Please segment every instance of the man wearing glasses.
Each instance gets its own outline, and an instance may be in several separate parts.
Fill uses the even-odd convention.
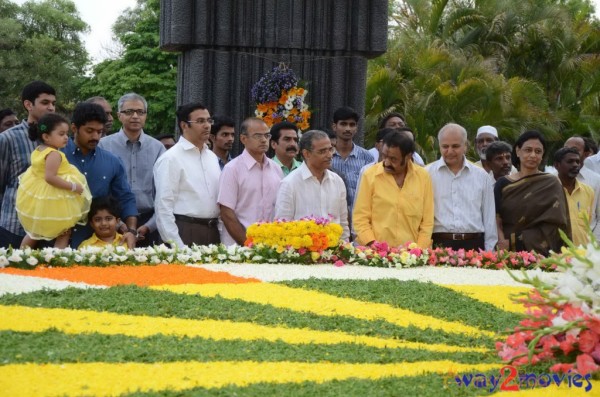
[[[110,152],[119,158],[124,164],[128,181],[136,199],[136,206],[139,213],[136,232],[137,246],[151,246],[160,242],[154,211],[155,189],[152,167],[158,158],[166,150],[160,141],[144,133],[143,128],[146,122],[147,112],[147,103],[145,98],[135,93],[127,93],[118,100],[118,117],[123,127],[117,132],[101,139],[98,146]],[[121,225],[119,232],[124,233],[127,229],[126,225]]]
[[[180,247],[194,243],[200,245],[216,244],[220,242],[218,226],[219,209],[217,204],[220,170],[217,157],[207,146],[211,127],[214,122],[205,106],[199,103],[189,103],[179,107],[176,113],[181,136],[175,145],[159,158],[154,167],[154,175],[156,186],[156,195],[155,208],[158,228],[162,240]]]
[[[283,176],[281,168],[272,160],[266,156],[271,136],[269,129],[263,120],[256,118],[248,118],[242,124],[240,130],[240,139],[245,148],[240,155],[225,165],[220,179],[218,200],[221,218],[223,225],[221,232],[221,242],[226,245],[238,244],[243,245],[246,239],[246,228],[253,223],[260,221],[272,221],[274,216],[277,193],[279,183]]]
[[[281,181],[276,203],[275,217],[279,219],[294,220],[309,216],[324,217],[333,216],[333,222],[340,224],[343,228],[342,239],[346,242],[350,237],[345,183],[335,172],[329,170],[335,150],[328,136],[324,131],[312,130],[303,134],[299,143],[301,153],[305,161],[300,166]]]

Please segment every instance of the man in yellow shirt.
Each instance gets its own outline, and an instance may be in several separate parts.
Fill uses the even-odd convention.
[[[554,154],[554,166],[557,171],[566,196],[569,209],[569,214],[571,225],[573,243],[576,245],[586,245],[589,241],[585,219],[589,220],[592,212],[592,208],[594,200],[594,190],[589,186],[580,182],[576,179],[581,167],[581,159],[578,150],[574,148],[561,148]]]
[[[414,141],[401,132],[394,131],[383,138],[382,161],[365,170],[360,182],[353,213],[353,225],[357,235],[357,241],[361,244],[369,244],[375,241],[386,242],[392,246],[398,246],[413,242],[422,248],[430,247],[434,221],[433,190],[430,177],[427,171],[421,167],[414,165],[411,159],[415,149]]]

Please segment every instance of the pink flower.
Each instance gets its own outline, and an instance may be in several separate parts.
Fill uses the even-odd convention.
[[[594,358],[595,362],[600,363],[600,344],[597,344],[593,352],[591,352],[591,356]]]
[[[576,339],[573,335],[569,334],[566,337],[565,341],[560,342],[560,348],[566,356],[570,353],[574,350],[575,350],[574,345],[574,344],[577,340]]]
[[[550,371],[555,372],[557,372],[568,373],[568,372],[573,370],[574,365],[572,364],[559,363],[550,367]]]
[[[344,263],[340,260],[338,260],[334,262],[334,266],[339,267],[340,267],[344,266]]]
[[[600,317],[592,317],[587,320],[585,325],[591,330],[596,333],[599,334],[600,334]]]
[[[583,375],[596,371],[600,368],[594,361],[593,357],[588,354],[578,354],[576,361],[578,374],[579,373]]]
[[[579,335],[579,350],[585,353],[591,353],[597,346],[600,339],[600,336],[594,332],[589,330],[583,330]]]

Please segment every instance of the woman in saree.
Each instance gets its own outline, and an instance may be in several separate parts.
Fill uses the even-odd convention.
[[[498,237],[498,249],[508,249],[513,251],[532,250],[547,256],[551,250],[558,252],[563,244],[559,233],[560,229],[570,237],[570,223],[566,198],[563,188],[558,178],[552,174],[544,173],[539,170],[546,148],[546,141],[538,131],[528,131],[520,135],[513,148],[513,161],[518,169],[517,173],[499,178],[494,187],[497,217]]]

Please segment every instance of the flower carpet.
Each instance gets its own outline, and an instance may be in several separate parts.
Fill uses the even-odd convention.
[[[485,395],[502,393],[515,385],[519,390],[510,396],[599,396],[600,386],[596,380],[579,382],[568,374],[548,386],[539,381],[550,365],[508,366],[498,356],[494,343],[523,319],[524,307],[511,301],[509,295],[528,290],[528,286],[505,282],[504,271],[476,269],[394,269],[324,266],[275,265],[284,271],[275,275],[267,265],[220,264],[196,266],[166,265],[149,266],[71,267],[4,268],[0,270],[0,396],[178,396],[182,395],[401,396]],[[463,274],[462,282],[449,273]],[[523,375],[533,375],[535,379],[523,380]],[[413,274],[402,280],[401,274]]]

